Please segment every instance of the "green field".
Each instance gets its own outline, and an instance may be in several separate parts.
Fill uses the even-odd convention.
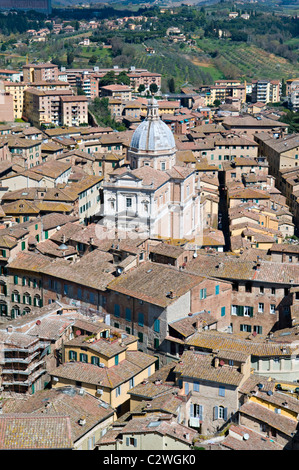
[[[249,43],[238,42],[233,42],[227,39],[223,40],[211,39],[199,39],[197,44],[201,51],[212,56],[217,52],[218,56],[210,60],[218,70],[220,70],[226,78],[242,78],[245,80],[259,79],[261,78],[278,79],[296,77],[299,73],[299,65],[292,64],[291,62],[283,58],[267,52]]]

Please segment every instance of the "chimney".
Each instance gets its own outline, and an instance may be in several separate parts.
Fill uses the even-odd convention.
[[[216,357],[215,356],[214,363],[215,368],[218,368],[219,366],[219,359],[220,358]]]

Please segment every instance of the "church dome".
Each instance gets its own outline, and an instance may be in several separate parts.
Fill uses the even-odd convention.
[[[132,150],[151,152],[156,152],[175,150],[175,140],[171,129],[160,119],[158,109],[158,102],[153,97],[148,101],[147,117],[136,129],[132,137],[130,146]]]

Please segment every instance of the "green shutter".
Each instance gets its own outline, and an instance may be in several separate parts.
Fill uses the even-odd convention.
[[[249,316],[252,317],[253,317],[253,307],[249,307]]]
[[[243,316],[244,314],[244,306],[238,306],[237,309],[237,315],[239,316]]]

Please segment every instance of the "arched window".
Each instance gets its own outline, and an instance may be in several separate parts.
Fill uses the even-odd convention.
[[[12,308],[11,313],[11,318],[16,318],[16,317],[21,315],[21,312],[19,306],[16,305]]]
[[[25,294],[24,292],[23,299],[23,303],[27,305],[31,305],[31,303],[32,303],[30,294],[27,291]]]
[[[35,295],[33,301],[34,299],[34,306],[41,307],[42,305],[41,297],[39,295]]]
[[[13,290],[15,291],[12,291],[11,298],[12,302],[20,302],[20,296],[18,291],[17,290]]]

